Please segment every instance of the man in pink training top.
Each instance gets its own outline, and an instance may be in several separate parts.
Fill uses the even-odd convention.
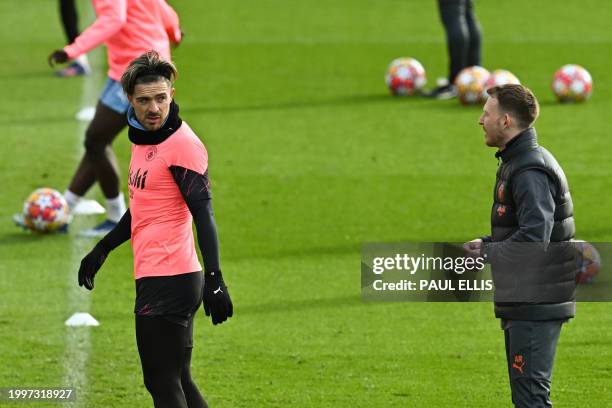
[[[205,147],[189,126],[179,116],[179,109],[173,98],[175,90],[171,85],[177,73],[173,64],[161,58],[158,53],[151,51],[132,61],[122,76],[121,82],[131,104],[128,112],[129,138],[133,144],[128,183],[130,206],[114,229],[106,235],[82,261],[78,275],[79,285],[93,290],[95,275],[111,250],[131,238],[134,257],[134,271],[136,282],[136,299],[135,304],[136,336],[145,384],[153,399],[155,407],[173,408],[178,407],[200,408],[208,406],[190,376],[190,365],[193,342],[193,317],[203,301],[206,315],[211,316],[213,324],[221,323],[233,315],[233,306],[220,270],[217,234],[212,210],[208,176],[208,157]],[[204,263],[204,275],[196,253],[191,221],[195,221],[199,245]]]
[[[170,44],[178,44],[182,38],[178,17],[174,10],[163,0],[92,0],[97,15],[96,21],[77,37],[73,42],[62,49],[54,51],[49,57],[49,64],[63,63],[73,60],[95,48],[103,44],[107,47],[109,71],[108,78],[97,105],[94,117],[85,134],[85,153],[68,188],[64,194],[70,208],[74,209],[82,197],[97,180],[106,199],[107,209],[107,220],[93,229],[82,231],[81,235],[96,237],[101,237],[113,228],[125,212],[124,198],[119,187],[119,172],[116,157],[110,145],[126,125],[126,114],[129,104],[119,81],[125,69],[132,60],[147,51],[154,50],[166,59],[170,59]]]

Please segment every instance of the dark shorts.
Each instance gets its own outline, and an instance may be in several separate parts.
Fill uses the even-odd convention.
[[[136,296],[134,314],[141,316],[161,316],[172,322],[188,327],[194,315],[202,303],[203,277],[202,271],[177,275],[156,277],[146,277],[136,280]]]

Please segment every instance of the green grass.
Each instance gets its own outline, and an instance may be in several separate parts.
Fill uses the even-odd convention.
[[[225,2],[174,0],[187,38],[174,54],[180,74],[176,97],[184,117],[208,146],[223,267],[235,304],[236,317],[215,328],[201,314],[197,320],[193,373],[212,407],[511,407],[504,361],[503,336],[490,304],[362,303],[360,299],[360,244],[365,241],[463,241],[487,232],[496,161],[477,124],[480,108],[463,108],[457,102],[389,98],[383,82],[386,65],[397,56],[414,56],[424,64],[431,84],[446,71],[446,50],[435,2],[386,0]],[[92,330],[85,376],[87,384],[78,398],[86,407],[150,407],[150,399],[143,385],[134,337],[132,259],[129,244],[114,252],[101,271],[91,294],[75,289],[77,263],[93,243],[73,236],[33,236],[16,231],[9,219],[30,191],[44,185],[64,190],[80,156],[80,125],[72,118],[81,105],[84,81],[55,79],[46,65],[45,56],[64,42],[54,1],[1,1],[0,14],[7,23],[2,34],[4,62],[0,67],[4,93],[0,106],[3,142],[0,185],[0,386],[64,386],[72,350],[65,350],[70,335],[62,322],[83,304],[102,324]],[[555,154],[567,173],[573,195],[579,239],[612,241],[612,226],[607,222],[612,206],[608,119],[612,104],[612,77],[609,71],[612,10],[596,0],[519,2],[476,2],[484,32],[483,65],[511,70],[540,97],[543,112],[537,124],[541,142]],[[563,329],[556,362],[552,397],[558,407],[612,407],[612,340],[609,304],[578,304],[578,317]],[[596,87],[591,101],[583,105],[557,105],[549,89],[552,72],[565,63],[580,63],[591,71]],[[125,175],[130,145],[124,132],[114,144]],[[98,90],[105,68],[96,64]],[[81,16],[85,21],[87,2],[80,1]],[[85,218],[78,223],[91,226],[96,220]]]

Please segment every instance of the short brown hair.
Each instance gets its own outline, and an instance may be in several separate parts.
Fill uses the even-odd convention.
[[[520,128],[527,128],[533,125],[539,114],[539,104],[535,96],[531,90],[522,85],[514,84],[506,84],[508,85],[495,86],[488,89],[487,92],[491,97],[495,97],[498,101],[500,110],[509,114],[515,118]]]
[[[177,74],[177,70],[173,63],[162,58],[158,52],[152,50],[145,53],[130,62],[122,76],[120,81],[124,91],[127,95],[132,95],[137,84],[156,82],[160,80],[167,80],[170,86],[176,78]]]

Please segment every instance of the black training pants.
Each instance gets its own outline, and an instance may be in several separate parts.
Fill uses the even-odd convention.
[[[60,12],[62,23],[66,36],[67,40],[67,44],[72,44],[79,34],[78,25],[78,14],[76,9],[75,0],[59,0]]]
[[[542,408],[553,407],[550,398],[550,393],[552,374],[557,345],[562,325],[567,320],[535,321],[502,320],[502,328],[504,329],[506,354],[512,395],[512,402],[516,408]]]
[[[145,386],[153,398],[154,408],[207,408],[208,406],[191,377],[190,367],[193,342],[193,317],[187,327],[170,321],[162,316],[156,316],[136,315],[136,336],[138,349],[141,361]]]
[[[449,83],[453,84],[457,75],[463,68],[481,64],[481,29],[473,10],[473,4],[472,0],[438,0],[440,16],[446,32],[449,58]]]

